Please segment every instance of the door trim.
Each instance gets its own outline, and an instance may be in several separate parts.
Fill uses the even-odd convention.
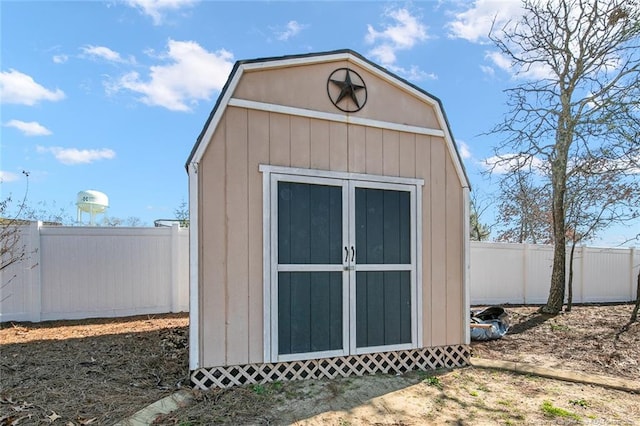
[[[423,346],[422,332],[423,328],[422,319],[422,190],[424,179],[298,168],[294,168],[261,164],[258,169],[263,175],[263,352],[264,362],[290,361],[321,358],[327,356],[347,355],[351,348],[352,322],[355,328],[355,315],[352,319],[351,307],[355,302],[355,293],[350,290],[352,280],[347,277],[346,285],[343,285],[343,300],[349,301],[343,305],[343,351],[337,351],[282,355],[278,355],[277,335],[278,331],[277,317],[274,321],[277,310],[277,275],[279,270],[287,270],[288,266],[278,267],[273,258],[277,252],[277,227],[273,225],[273,220],[277,221],[277,181],[284,180],[290,182],[343,186],[343,209],[347,208],[349,217],[350,187],[354,182],[361,183],[370,188],[407,190],[407,186],[413,186],[411,215],[415,230],[412,234],[412,256],[415,256],[415,266],[407,265],[396,265],[411,271],[413,284],[411,289],[413,302],[411,307],[412,323],[412,344],[363,348],[352,353],[367,353],[409,348],[419,348]],[[349,218],[343,221],[343,243],[349,245]],[[364,266],[363,270],[377,270],[377,266]],[[349,275],[352,271],[344,271],[343,275]]]

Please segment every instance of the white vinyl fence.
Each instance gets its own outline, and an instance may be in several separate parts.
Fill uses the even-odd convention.
[[[115,317],[132,315],[188,311],[188,231],[177,226],[160,228],[79,227],[44,226],[34,223],[20,228],[27,259],[2,270],[0,278],[0,321],[37,321],[61,319],[75,319],[95,317]]]
[[[35,321],[122,316],[174,312],[185,312],[189,310],[188,231],[177,226],[169,228],[71,227],[47,226],[34,223],[20,228],[27,259],[2,270],[0,277],[0,321]],[[470,259],[470,297],[472,305],[505,304],[543,304],[547,299],[551,272],[552,246],[471,242]],[[636,279],[640,265],[640,252],[632,248],[602,248],[580,247],[576,251],[574,269],[574,303],[595,302],[627,302],[636,298]]]
[[[472,242],[470,254],[470,299],[472,305],[503,304],[544,304],[548,299],[553,257],[553,246],[542,245]],[[573,277],[573,303],[612,302],[626,302],[635,300],[636,296],[638,270],[640,266],[640,252],[634,248],[601,248],[577,246],[574,254]],[[567,256],[567,280],[569,267],[569,256]]]

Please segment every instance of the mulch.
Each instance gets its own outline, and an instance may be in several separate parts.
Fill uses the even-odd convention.
[[[0,323],[0,426],[17,424],[26,425],[55,424],[66,425],[113,424],[179,389],[190,388],[188,364],[188,314],[169,314],[112,319],[100,319],[35,323]],[[629,304],[574,306],[573,311],[553,317],[539,314],[534,306],[505,306],[511,318],[511,330],[502,339],[488,342],[473,342],[472,349],[474,355],[489,358],[538,363],[539,365],[633,379],[640,377],[640,323],[634,323],[624,334],[618,331],[628,321],[633,306]],[[245,394],[255,397],[257,389],[237,388],[232,390],[196,394],[197,405],[191,408],[195,414],[214,402],[221,411],[218,415],[227,419],[252,408],[243,403]]]
[[[0,425],[19,424],[23,425],[55,423],[65,425],[113,424],[131,415],[145,406],[182,388],[189,387],[188,354],[188,315],[180,314],[112,319],[31,323],[3,323],[0,333]]]

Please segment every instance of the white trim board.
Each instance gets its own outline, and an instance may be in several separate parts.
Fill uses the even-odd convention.
[[[400,177],[358,173],[330,171],[314,169],[296,168],[259,164],[259,171],[263,173],[272,173],[289,175],[346,180],[388,183],[395,183],[403,185],[414,185],[423,186],[425,180],[421,179]]]
[[[418,279],[422,274],[422,236],[416,233],[423,228],[417,222],[421,217],[422,203],[421,188],[424,184],[423,179],[405,178],[274,166],[262,164],[258,168],[263,174],[263,195],[268,202],[263,203],[263,293],[264,319],[263,328],[264,344],[263,348],[264,362],[276,362],[322,358],[326,356],[368,353],[386,350],[401,350],[422,347],[422,284]],[[352,254],[355,240],[355,192],[357,188],[385,189],[408,192],[411,196],[410,219],[412,224],[411,241],[411,264],[356,264],[353,259],[334,264],[280,264],[271,256],[278,252],[277,227],[273,221],[277,218],[277,193],[275,189],[279,181],[327,185],[342,187],[343,209],[342,233],[345,250],[351,245]],[[298,272],[301,271],[323,271],[342,272],[343,304],[343,348],[322,352],[283,354],[278,354],[278,317],[277,313],[278,299],[278,272]],[[356,311],[355,297],[356,275],[357,271],[406,271],[411,273],[411,342],[395,345],[368,347],[356,347]]]
[[[196,163],[191,163],[188,168],[189,194],[189,212],[190,216],[189,237],[189,346],[189,366],[190,370],[195,370],[201,367],[200,352],[200,329],[199,325],[200,317],[199,288],[199,269],[198,230],[199,226],[198,205],[198,176]]]
[[[303,117],[321,119],[323,120],[337,122],[398,131],[440,137],[445,137],[445,132],[442,130],[401,124],[340,114],[329,113],[301,108],[253,101],[235,98],[229,100],[228,106],[250,109]]]

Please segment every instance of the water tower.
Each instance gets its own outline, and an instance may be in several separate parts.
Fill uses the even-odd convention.
[[[95,216],[100,213],[104,213],[108,206],[108,199],[107,195],[101,192],[93,190],[87,190],[78,192],[76,206],[77,204],[77,222],[81,222],[82,216],[82,212],[90,213],[90,224],[91,226],[95,225]]]

